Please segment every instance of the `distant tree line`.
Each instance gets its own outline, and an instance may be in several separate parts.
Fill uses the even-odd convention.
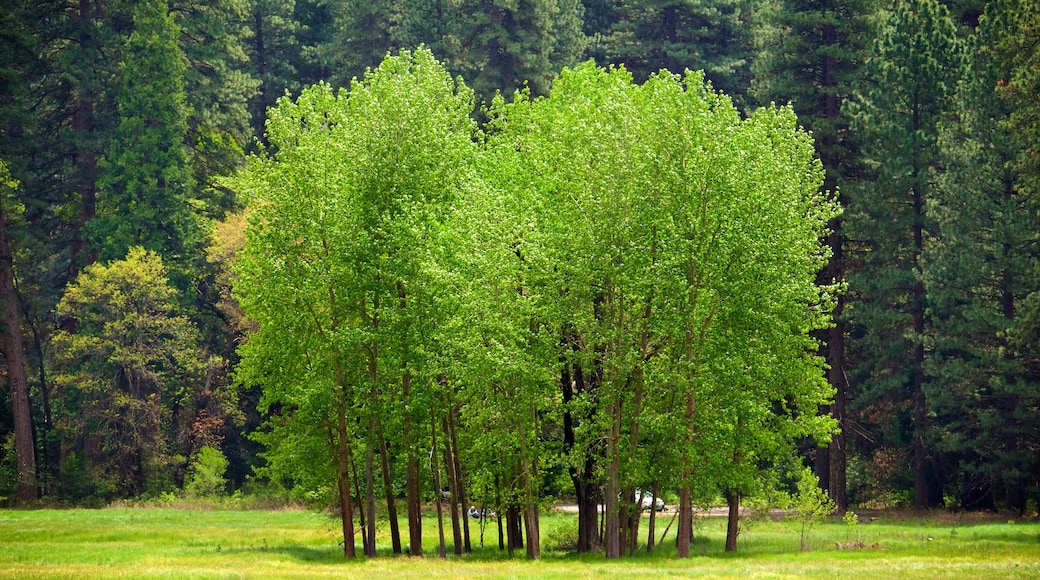
[[[1034,511],[1040,495],[1040,205],[1040,161],[1040,8],[1028,0],[664,1],[660,0],[140,1],[2,0],[0,13],[0,294],[6,396],[0,400],[0,494],[10,503],[47,499],[80,502],[155,495],[182,489],[199,462],[217,450],[228,459],[229,488],[269,486],[316,494],[331,482],[359,484],[368,515],[380,473],[411,506],[430,493],[433,473],[470,490],[512,490],[521,511],[564,476],[579,501],[610,501],[610,529],[622,530],[636,487],[681,490],[680,447],[657,446],[676,425],[630,419],[664,412],[655,389],[678,380],[680,369],[654,366],[682,336],[656,337],[657,300],[678,300],[690,291],[660,286],[649,273],[666,265],[657,216],[631,231],[623,211],[661,210],[683,181],[671,173],[643,174],[640,163],[673,153],[647,149],[683,138],[683,126],[640,124],[675,114],[652,90],[669,84],[657,72],[695,70],[730,98],[734,127],[758,123],[760,106],[788,103],[811,136],[822,171],[817,188],[838,200],[844,211],[830,220],[815,286],[842,288],[827,305],[831,325],[812,325],[833,397],[813,411],[837,421],[838,433],[773,431],[800,452],[839,507],[868,504]],[[352,262],[322,263],[289,227],[265,242],[310,255],[284,268],[333,268],[313,280],[367,285],[340,314],[335,340],[294,353],[274,337],[268,348],[307,368],[242,366],[263,349],[264,321],[244,284],[283,283],[277,275],[248,271],[247,221],[272,210],[246,183],[281,163],[298,172],[320,157],[300,139],[318,138],[323,120],[292,108],[340,102],[335,88],[350,88],[350,107],[381,85],[351,82],[393,55],[422,45],[475,95],[446,97],[455,120],[435,128],[419,117],[407,125],[415,134],[451,140],[434,161],[422,146],[387,153],[388,127],[354,127],[338,146],[355,148],[351,164],[401,183],[336,183],[331,190],[400,197],[337,209],[358,225]],[[297,423],[277,418],[338,409],[351,424],[349,478],[287,467],[309,448],[280,446]],[[368,385],[368,402],[299,399],[291,388],[321,366],[301,355],[370,366],[344,368],[343,383]],[[477,424],[517,445],[508,486],[503,473],[471,471],[454,454],[493,458],[500,441],[473,436]],[[427,377],[413,417],[389,412],[420,377],[413,356],[436,369],[463,359],[466,371]],[[439,320],[431,305],[442,283],[458,289],[455,312],[470,312],[466,339],[448,340],[458,319]],[[308,287],[280,325],[322,321],[337,312]],[[469,239],[442,239],[458,199],[481,199]],[[481,416],[465,382],[482,380],[511,411]],[[475,264],[437,255],[437,240],[460,251],[485,246],[499,261]],[[611,107],[569,103],[569,83],[588,83]],[[780,403],[766,415],[732,413],[733,429],[763,430],[755,421],[788,416]],[[753,492],[743,474],[707,485],[726,499]],[[624,248],[647,264],[592,260],[592,248]],[[754,372],[785,373],[793,355],[756,359]],[[330,217],[307,204],[315,191],[295,191],[290,210]],[[499,351],[486,344],[491,322],[512,325]],[[515,281],[481,297],[464,292],[487,278]],[[522,196],[566,194],[572,203],[544,208]],[[745,381],[784,383],[751,374],[721,382],[738,398]],[[572,152],[588,152],[582,163],[548,171]],[[325,499],[351,497],[359,491],[324,489]],[[772,138],[764,134],[739,146],[750,152]],[[669,316],[698,320],[674,305],[661,306]],[[585,60],[627,70],[592,73]],[[612,113],[595,132],[582,123]],[[700,94],[702,83],[685,78],[684,90]],[[589,314],[569,322],[553,309]],[[712,359],[737,364],[730,348]],[[404,440],[379,440],[378,433],[401,433]],[[616,84],[624,99],[595,83]],[[659,117],[628,119],[651,108]],[[554,396],[531,389],[553,383]],[[435,231],[409,230],[412,219]],[[430,273],[418,265],[451,264]],[[615,315],[627,325],[604,327]],[[530,369],[556,369],[550,378]]]

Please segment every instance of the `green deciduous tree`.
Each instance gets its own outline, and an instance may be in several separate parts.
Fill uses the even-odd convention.
[[[829,420],[811,418],[827,394],[808,330],[826,324],[813,276],[827,254],[816,239],[835,209],[817,190],[821,174],[806,134],[796,131],[791,111],[766,110],[743,122],[729,100],[704,85],[703,76],[655,75],[639,86],[625,69],[602,70],[589,63],[556,78],[549,98],[499,103],[490,128],[489,152],[499,165],[516,156],[515,168],[493,181],[526,203],[518,203],[517,251],[530,266],[524,280],[532,285],[532,295],[547,297],[553,307],[543,312],[559,333],[565,452],[579,499],[589,494],[584,477],[603,487],[605,549],[609,558],[635,549],[634,489],[653,486],[647,458],[656,445],[641,438],[643,428],[671,442],[680,451],[662,476],[681,491],[680,554],[688,555],[694,493],[702,499],[723,490],[749,492],[759,464],[789,454],[792,441],[810,431],[825,436]],[[597,536],[580,513],[585,548],[592,548]],[[603,475],[585,468],[590,461]],[[594,508],[580,501],[579,510]]]
[[[247,243],[239,258],[236,290],[246,313],[259,325],[242,349],[239,381],[264,386],[262,406],[273,414],[266,441],[271,474],[290,477],[311,487],[335,484],[342,512],[346,556],[354,556],[353,490],[371,497],[373,476],[368,472],[363,481],[353,474],[356,458],[378,453],[386,466],[385,424],[399,425],[401,436],[393,441],[406,455],[408,510],[412,555],[421,555],[420,460],[429,421],[439,424],[438,383],[443,372],[434,365],[433,329],[444,314],[436,308],[437,285],[429,273],[428,257],[450,203],[467,181],[465,168],[475,154],[471,91],[455,83],[427,49],[386,59],[381,66],[337,96],[327,84],[308,88],[296,102],[284,99],[267,122],[272,153],[255,158],[237,186],[249,195],[252,206]],[[366,530],[365,554],[374,555],[374,536]],[[366,499],[368,523],[372,521],[374,500]],[[299,452],[305,448],[312,454],[304,461]],[[434,457],[440,452],[430,436]],[[375,469],[366,458],[366,472]]]

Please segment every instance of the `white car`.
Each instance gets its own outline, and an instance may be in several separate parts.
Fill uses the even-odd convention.
[[[642,497],[641,508],[645,510],[653,509],[655,511],[662,511],[666,508],[663,500],[659,498],[655,498],[651,493],[645,493]],[[636,497],[640,497],[640,491],[638,488],[635,493]]]

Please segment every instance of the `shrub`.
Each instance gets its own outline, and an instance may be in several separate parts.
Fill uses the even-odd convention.
[[[184,485],[184,492],[188,497],[197,498],[210,498],[224,495],[227,481],[225,475],[229,462],[221,451],[212,447],[206,446],[199,449],[193,456]]]

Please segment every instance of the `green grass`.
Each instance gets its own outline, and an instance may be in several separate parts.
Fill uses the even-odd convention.
[[[168,509],[114,508],[97,510],[0,510],[0,578],[114,578],[177,577],[196,578],[305,577],[389,578],[400,577],[445,578],[656,578],[679,577],[774,578],[1040,578],[1040,522],[974,519],[970,521],[939,514],[921,518],[887,515],[849,530],[841,521],[823,524],[812,532],[813,551],[799,551],[799,529],[792,523],[767,520],[754,522],[742,533],[739,553],[724,554],[724,519],[698,520],[693,559],[676,560],[672,542],[648,556],[642,549],[635,557],[607,563],[602,556],[549,552],[538,562],[509,558],[490,547],[460,558],[436,559],[436,521],[432,514],[424,520],[425,558],[391,557],[385,522],[381,525],[379,551],[387,557],[343,561],[338,520],[327,515],[303,511],[195,511]],[[543,517],[543,537],[561,538],[560,529],[574,528],[574,515],[560,514]],[[848,540],[863,542],[867,547],[841,550],[834,544]],[[497,545],[497,529],[489,527],[484,538],[487,546]],[[478,534],[475,525],[471,533],[476,545]],[[668,523],[663,519],[657,533]]]

